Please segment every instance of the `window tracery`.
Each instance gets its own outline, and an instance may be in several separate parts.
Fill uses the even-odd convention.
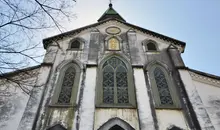
[[[71,67],[68,68],[65,73],[63,80],[61,89],[58,100],[58,103],[63,104],[71,103],[70,102],[72,90],[74,84],[75,74],[75,68],[71,66]]]
[[[163,72],[159,67],[156,67],[154,71],[154,75],[157,87],[158,90],[161,103],[161,104],[166,105],[164,104],[173,105],[172,97],[171,96],[167,81]]]
[[[179,98],[177,95],[176,89],[172,79],[172,77],[167,70],[163,66],[159,64],[151,63],[151,65],[149,65],[147,69],[149,70],[149,76],[151,84],[152,92],[154,99],[155,103],[155,107],[158,108],[178,108],[182,107],[180,105]]]
[[[60,106],[58,107],[65,106],[72,106],[76,105],[76,99],[78,91],[79,83],[80,79],[80,75],[81,71],[80,66],[74,63],[70,63],[66,64],[66,63],[62,65],[58,68],[59,74],[59,75],[58,79],[56,83],[56,86],[50,106],[53,107],[55,107]]]
[[[116,55],[115,55],[108,57],[102,61],[101,62],[99,66],[98,72],[98,76],[96,94],[96,107],[122,107],[131,108],[136,107],[134,85],[133,78],[132,69],[131,65],[127,61],[120,57]]]
[[[112,57],[112,58],[105,62],[105,63],[103,66],[103,102],[106,103],[129,103],[128,91],[127,70],[125,64],[119,59],[115,57]]]

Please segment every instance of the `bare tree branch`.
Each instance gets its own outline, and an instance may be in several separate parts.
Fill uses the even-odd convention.
[[[38,64],[40,63],[39,59],[42,59],[43,53],[35,53],[39,52],[39,48],[42,49],[42,44],[39,40],[39,35],[43,35],[43,33],[49,29],[57,29],[60,33],[64,28],[62,24],[64,20],[69,20],[75,16],[71,11],[76,1],[74,0],[0,0],[0,6],[1,10],[0,15],[0,60],[0,80],[4,80],[4,82],[12,83],[21,88],[24,92],[28,93],[29,89],[23,86],[29,85],[23,80],[19,80],[8,77],[3,76],[5,72],[14,71],[27,67],[32,64]]]

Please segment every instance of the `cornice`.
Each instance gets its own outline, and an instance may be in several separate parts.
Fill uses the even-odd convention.
[[[190,75],[191,76],[193,80],[208,84],[213,85],[219,87],[220,87],[220,80],[215,79],[201,75],[193,72],[189,71]]]
[[[81,32],[95,27],[109,22],[110,21],[117,21],[118,23],[125,24],[125,25],[135,29],[136,30],[145,34],[147,34],[157,38],[159,38],[166,41],[173,43],[173,44],[181,46],[183,48],[182,53],[184,50],[185,46],[185,42],[180,41],[170,37],[163,35],[159,33],[154,32],[150,30],[142,28],[138,26],[125,22],[121,21],[117,19],[111,18],[113,19],[109,19],[96,23],[83,27],[70,31],[57,35],[44,39],[43,40],[44,48],[46,49],[48,45],[55,41],[60,40],[66,37],[72,36],[80,33]]]

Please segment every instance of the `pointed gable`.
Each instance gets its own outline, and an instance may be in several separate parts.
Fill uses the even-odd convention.
[[[108,19],[114,18],[120,20],[124,22],[127,22],[117,13],[118,12],[113,9],[112,4],[109,4],[109,7],[105,12],[98,20],[98,22]]]

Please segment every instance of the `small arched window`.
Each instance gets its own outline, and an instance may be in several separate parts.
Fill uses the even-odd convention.
[[[143,47],[145,52],[149,52],[158,51],[157,44],[155,41],[151,40],[146,40],[142,42]]]
[[[155,65],[151,67],[149,71],[149,76],[151,80],[150,79],[151,84],[152,92],[154,99],[155,103],[155,107],[164,108],[179,108],[180,106],[178,97],[176,91],[176,89],[171,79],[171,76],[170,76],[165,68],[159,65]]]
[[[157,49],[155,43],[151,42],[147,43],[146,47],[147,45],[147,50],[150,51],[157,51]]]
[[[74,40],[76,41],[71,42],[70,48],[73,49],[80,49],[80,42],[78,40]]]
[[[76,103],[76,99],[78,88],[79,81],[80,75],[80,68],[77,64],[73,63],[69,63],[61,68],[59,73],[59,77],[57,83],[56,89],[55,90],[54,97],[52,103],[52,105],[75,105]]]
[[[117,106],[132,106],[130,107],[135,106],[134,88],[131,68],[128,69],[128,67],[120,58],[113,56],[104,62],[101,66],[99,70],[99,79],[98,88],[99,88],[97,92],[97,105],[100,106],[110,106],[108,107]]]
[[[68,50],[78,50],[76,51],[81,50],[82,50],[84,46],[85,42],[85,40],[81,38],[76,38],[72,39],[69,43]]]

